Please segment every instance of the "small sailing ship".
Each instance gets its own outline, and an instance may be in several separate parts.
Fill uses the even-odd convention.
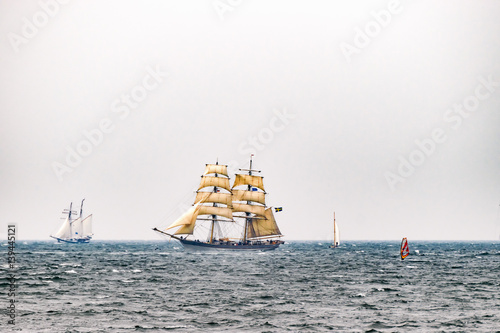
[[[279,239],[282,235],[273,214],[272,207],[267,207],[265,199],[266,195],[262,176],[255,175],[261,171],[252,169],[252,154],[249,169],[238,169],[247,173],[235,174],[234,184],[230,187],[230,179],[227,169],[227,165],[211,164],[207,164],[204,172],[193,204],[189,210],[164,230],[152,229],[157,232],[178,240],[186,250],[204,251],[209,250],[257,250],[261,251],[274,250],[285,242]],[[175,229],[174,233],[166,233],[171,229]]]
[[[340,237],[339,235],[339,231],[335,218],[335,211],[334,213],[334,227],[333,238],[334,236],[333,244],[330,245],[330,248],[334,248],[338,247],[340,243],[339,241]]]
[[[55,235],[49,236],[55,239],[59,242],[72,243],[89,243],[93,235],[92,230],[92,214],[88,215],[87,217],[83,218],[83,203],[85,199],[83,199],[81,204],[79,217],[75,219],[73,217],[77,212],[72,210],[72,204],[71,202],[69,210],[64,210],[63,214],[67,214],[63,223],[60,228]]]
[[[401,260],[404,260],[409,254],[409,248],[407,239],[406,237],[402,239],[400,251],[401,256]]]

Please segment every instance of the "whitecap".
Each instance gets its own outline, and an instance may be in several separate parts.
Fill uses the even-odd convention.
[[[138,273],[143,272],[139,269],[135,269],[131,271],[134,273]]]
[[[414,266],[408,265],[405,267],[410,268],[417,268],[417,266]]]
[[[78,273],[74,270],[68,270],[70,271],[65,271],[65,273],[72,274],[76,274]]]

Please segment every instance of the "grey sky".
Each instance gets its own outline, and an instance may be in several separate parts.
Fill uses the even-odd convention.
[[[330,232],[335,209],[342,239],[492,239],[500,237],[499,205],[500,201],[500,41],[500,1],[422,1],[418,2],[358,1],[354,4],[328,1],[86,1],[39,1],[4,1],[0,3],[0,163],[2,238],[8,222],[17,222],[21,239],[46,239],[59,228],[62,209],[85,198],[86,210],[94,214],[94,239],[158,239],[150,227],[167,225],[182,213],[182,208],[191,204],[205,163],[234,163],[246,168],[250,151],[255,150],[255,167],[263,171],[269,205],[284,207],[275,217],[286,239],[325,239]],[[89,152],[68,167],[68,149]],[[56,175],[54,165],[64,165],[73,171]],[[97,144],[90,144],[84,133],[96,133],[96,128],[104,134],[92,137]]]

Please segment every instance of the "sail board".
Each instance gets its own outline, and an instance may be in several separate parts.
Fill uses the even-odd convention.
[[[400,252],[401,256],[401,260],[404,260],[409,254],[409,248],[407,239],[406,237],[402,239]]]

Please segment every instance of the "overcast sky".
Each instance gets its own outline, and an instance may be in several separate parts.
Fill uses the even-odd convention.
[[[0,215],[4,240],[8,222],[17,223],[20,238],[46,240],[59,228],[62,209],[85,198],[86,212],[93,213],[95,239],[160,239],[150,228],[171,224],[192,202],[206,162],[246,167],[250,153],[255,153],[254,166],[263,172],[269,205],[284,207],[276,218],[286,240],[326,239],[331,232],[334,210],[343,240],[417,239],[422,240],[499,240],[500,168],[500,1],[355,1],[159,1],[0,1]]]

